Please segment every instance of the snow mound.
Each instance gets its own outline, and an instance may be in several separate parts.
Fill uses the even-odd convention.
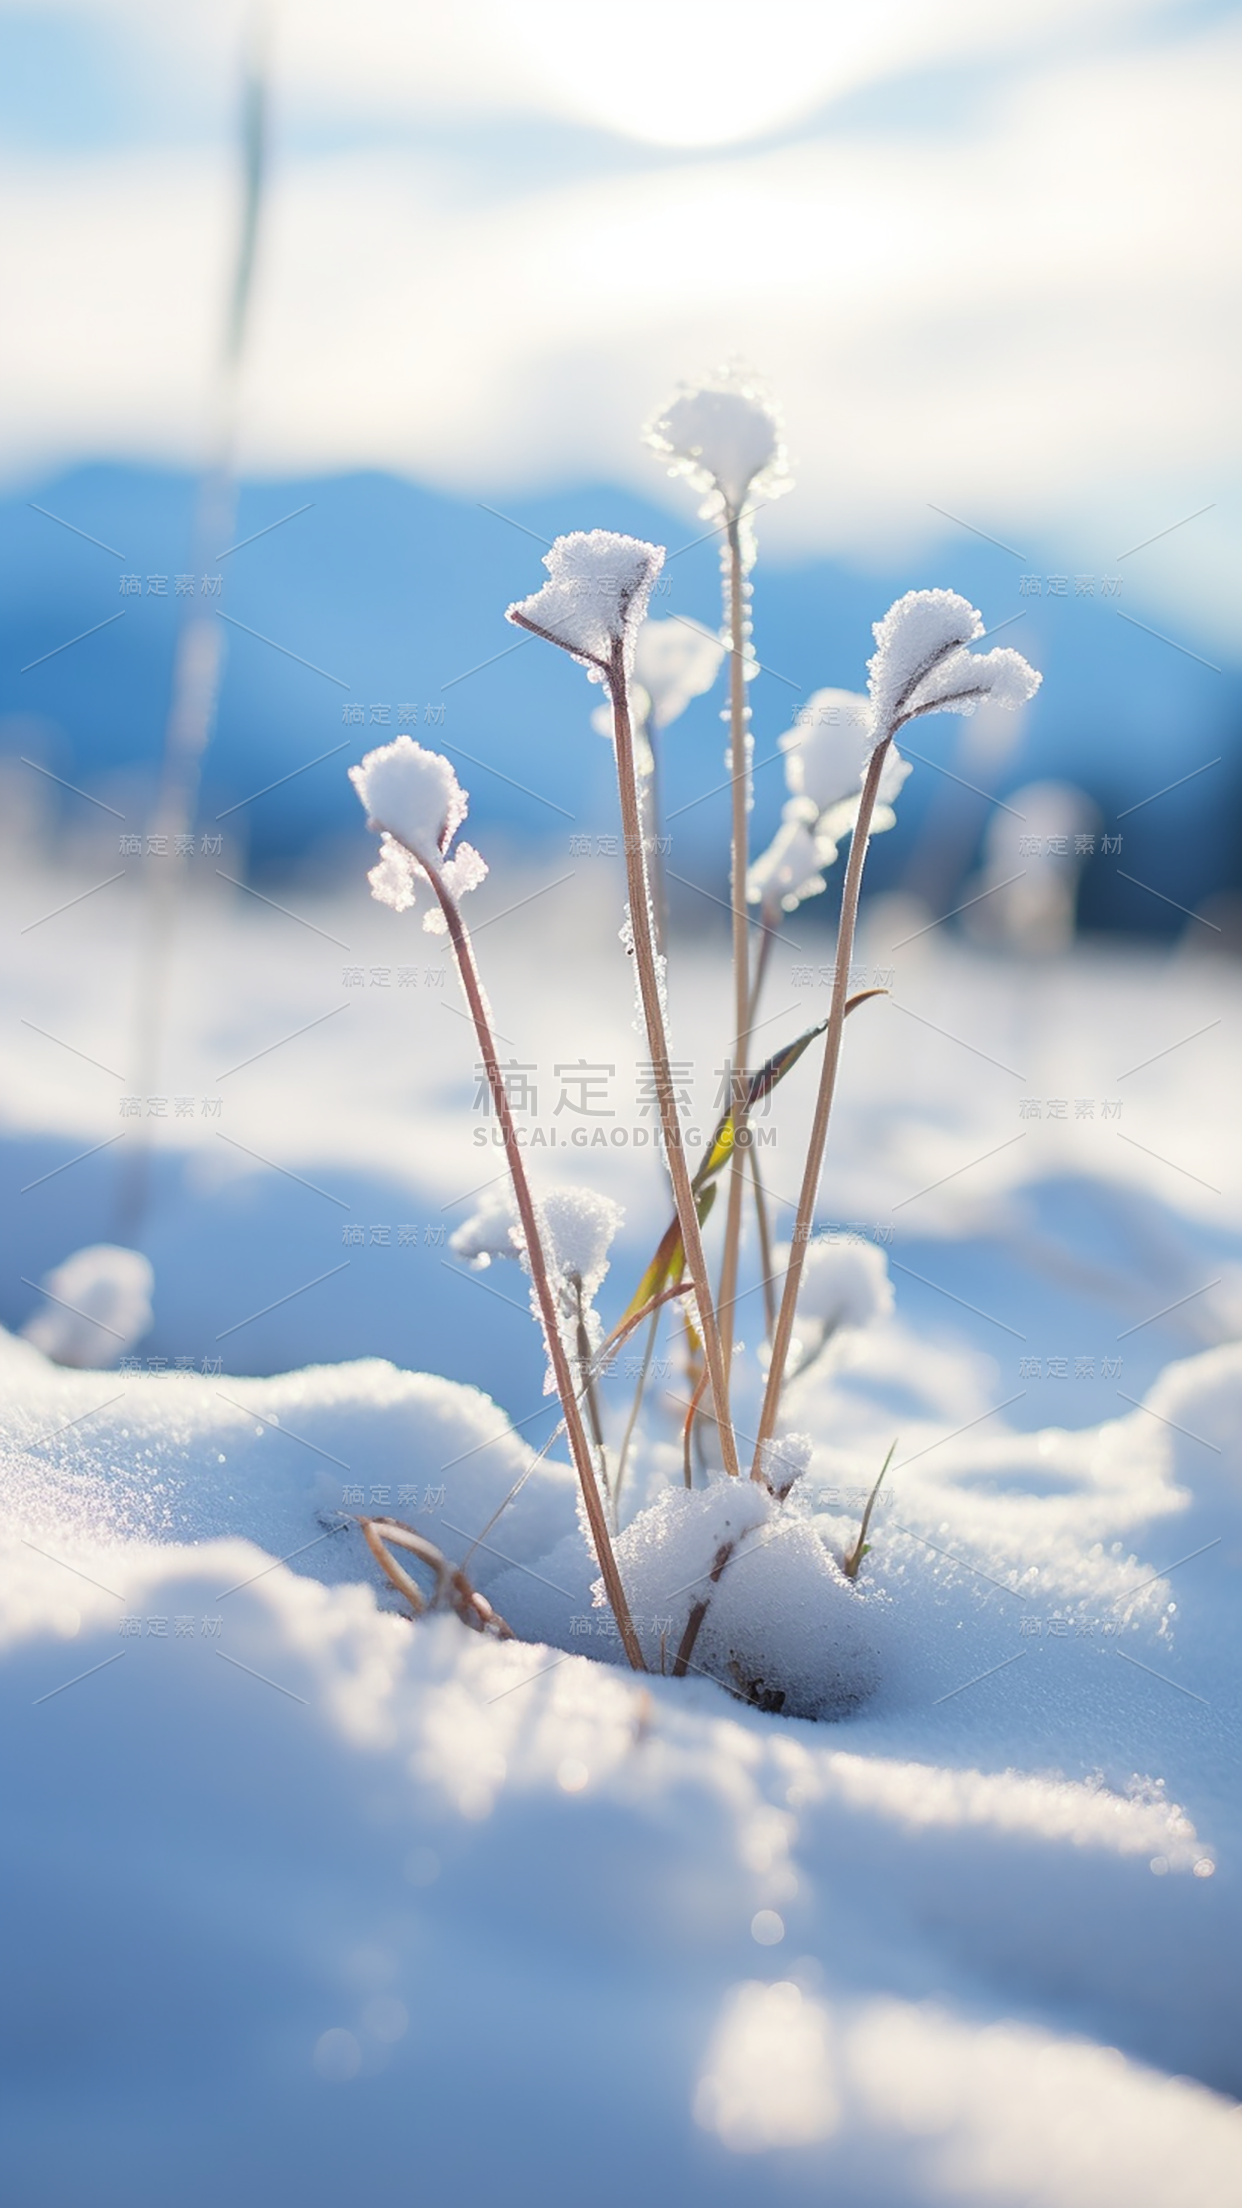
[[[152,1323],[153,1268],[147,1258],[137,1251],[114,1245],[92,1245],[73,1254],[46,1275],[42,1284],[47,1302],[31,1316],[22,1329],[23,1337],[60,1366],[101,1368],[111,1365],[146,1334]]]

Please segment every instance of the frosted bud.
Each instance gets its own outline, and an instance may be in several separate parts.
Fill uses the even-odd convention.
[[[723,511],[736,517],[748,500],[767,503],[792,487],[778,410],[756,377],[736,363],[694,386],[683,387],[676,398],[654,418],[643,434],[647,443],[670,459],[669,474],[683,477],[707,497],[701,511],[705,519]]]
[[[779,910],[793,912],[804,899],[823,892],[826,886],[821,868],[831,864],[837,853],[834,845],[821,845],[795,808],[789,808],[771,844],[750,866],[747,876],[747,900],[772,914]]]
[[[1004,647],[985,654],[974,654],[965,648],[986,633],[980,613],[962,596],[944,589],[907,592],[873,628],[877,649],[869,663],[869,686],[873,715],[872,742],[877,744],[911,718],[934,711],[972,712],[985,698],[1004,706],[1016,706],[1033,695],[1042,678],[1017,652]]]
[[[428,877],[419,859],[434,860],[449,893],[455,900],[478,885],[487,875],[486,863],[472,846],[462,841],[449,857],[449,847],[467,812],[467,799],[448,760],[404,736],[367,754],[359,765],[349,769],[349,776],[368,816],[368,825],[381,833],[381,856],[368,875],[373,898],[400,913],[415,905],[417,884]],[[424,929],[431,934],[444,934],[447,924],[437,903],[424,915]]]
[[[646,612],[650,591],[664,560],[664,548],[634,538],[602,530],[571,533],[556,539],[543,560],[550,579],[536,594],[508,606],[505,619],[559,646],[585,666],[592,680],[606,682],[615,645],[622,645],[627,676],[633,669],[637,632]]]
[[[642,625],[636,641],[635,678],[647,694],[649,724],[659,730],[681,716],[692,699],[705,693],[715,683],[726,648],[715,634],[691,620],[648,620]]]
[[[807,1246],[799,1295],[799,1317],[819,1320],[829,1334],[845,1327],[861,1328],[889,1315],[893,1307],[893,1294],[884,1250],[855,1236],[818,1236]]]

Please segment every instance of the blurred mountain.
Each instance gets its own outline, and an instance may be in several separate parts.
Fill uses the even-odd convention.
[[[77,784],[142,826],[163,738],[176,633],[190,605],[218,612],[229,627],[217,729],[205,765],[199,820],[239,836],[254,879],[327,874],[368,844],[343,768],[403,726],[450,752],[469,791],[478,835],[568,849],[569,835],[616,833],[609,748],[589,727],[596,698],[572,663],[505,627],[504,605],[538,586],[542,545],[567,528],[604,526],[652,537],[670,549],[655,616],[717,620],[717,544],[695,519],[604,484],[479,505],[380,474],[243,483],[231,535],[204,566],[192,558],[197,484],[186,473],[92,464],[0,501],[0,750],[9,784],[38,781],[50,832],[73,832],[91,808],[61,785]],[[755,641],[766,672],[752,687],[756,748],[756,839],[774,827],[785,791],[775,740],[818,686],[864,687],[872,623],[903,590],[937,584],[964,591],[1045,676],[1015,738],[939,716],[911,731],[921,761],[902,796],[898,829],[876,842],[869,882],[876,890],[908,883],[948,902],[977,863],[990,804],[1036,779],[1056,778],[1085,790],[1125,856],[1097,854],[1085,870],[1080,914],[1087,927],[1176,933],[1182,913],[1242,887],[1242,681],[1237,663],[1215,669],[1177,638],[1171,616],[1139,598],[1130,571],[1060,576],[1051,554],[1028,561],[954,527],[929,555],[896,571],[761,559],[756,573]],[[726,800],[718,693],[667,732],[664,796],[675,870],[719,895],[725,885]]]

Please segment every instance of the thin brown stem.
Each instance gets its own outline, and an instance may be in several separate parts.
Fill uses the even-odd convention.
[[[858,816],[852,834],[838,930],[833,988],[821,1077],[794,1227],[789,1262],[775,1331],[751,1477],[760,1479],[763,1445],[774,1435],[811,1223],[817,1198],[840,1054],[861,884],[871,822],[890,738],[886,736],[873,751],[864,781]]]
[[[719,1298],[721,1307],[730,1307],[736,1295],[745,1175],[745,1136],[747,1117],[746,1073],[749,1051],[752,999],[746,893],[748,862],[748,772],[745,685],[744,621],[744,574],[738,518],[732,513],[727,524],[728,604],[730,624],[731,887],[732,951],[734,994],[734,1040],[731,1069],[734,1146],[731,1160]],[[731,1366],[733,1333],[731,1324],[723,1330],[722,1347],[726,1378]]]
[[[691,1180],[685,1157],[677,1102],[671,1072],[654,947],[649,889],[639,814],[624,646],[619,638],[614,645],[609,672],[633,944],[641,1001],[660,1112],[667,1161],[691,1281],[693,1285],[726,1472],[740,1477],[736,1443],[730,1420],[727,1379]]]
[[[445,918],[503,1136],[504,1153],[511,1177],[545,1338],[600,1569],[628,1660],[636,1671],[646,1668],[615,1558],[581,1410],[561,1332],[560,1317],[551,1283],[536,1214],[492,1037],[490,1018],[468,932],[437,865],[420,852],[412,854],[427,874]]]

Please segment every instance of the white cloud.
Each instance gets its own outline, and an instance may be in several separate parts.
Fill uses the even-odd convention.
[[[455,488],[613,475],[659,491],[660,473],[637,446],[637,425],[674,381],[738,350],[755,360],[784,398],[800,493],[764,522],[770,541],[859,552],[941,531],[929,500],[1030,553],[1026,538],[1066,541],[1066,560],[1102,567],[1127,545],[1214,499],[1219,514],[1175,543],[1167,590],[1227,602],[1218,557],[1239,456],[1229,339],[1236,324],[1235,99],[1242,35],[1229,23],[1193,37],[1048,64],[979,97],[975,122],[946,131],[825,132],[771,150],[673,157],[480,202],[448,160],[389,147],[284,158],[275,169],[243,408],[243,460],[266,470],[388,465]],[[190,454],[201,444],[234,190],[225,153],[152,151],[10,167],[0,178],[0,278],[12,311],[0,463],[10,472],[82,451]],[[290,33],[299,96],[326,65],[337,10],[304,0]],[[342,80],[360,85],[391,11],[371,0]],[[395,100],[427,24],[425,10],[393,36]],[[974,18],[966,5],[935,14],[950,47]],[[437,64],[448,97],[456,49],[446,35]],[[547,99],[554,41],[535,45]],[[531,61],[513,100],[534,99]],[[544,0],[535,17],[545,33],[558,8]],[[589,46],[572,59],[585,84]]]

